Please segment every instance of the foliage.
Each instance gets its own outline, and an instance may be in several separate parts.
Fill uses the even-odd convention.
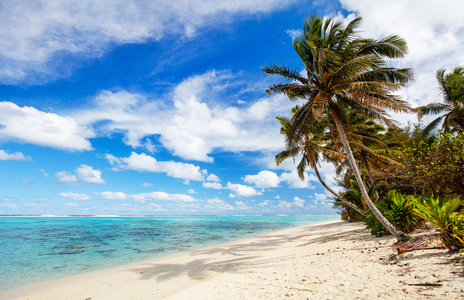
[[[454,193],[463,196],[464,192],[464,132],[456,135],[440,131],[440,135],[434,139],[430,140],[422,140],[411,147],[405,147],[398,159],[400,166],[392,166],[387,176],[391,183],[396,184],[408,184],[414,189],[414,193],[419,192],[423,194],[431,193],[436,196],[450,194]]]
[[[444,103],[431,103],[427,105],[416,108],[419,119],[428,114],[442,114],[425,127],[423,132],[426,135],[435,129],[443,121],[442,127],[445,132],[464,132],[464,68],[460,67],[456,67],[452,72],[445,75],[445,69],[438,70],[436,75],[443,98]]]
[[[421,203],[417,203],[417,207],[413,210],[415,214],[423,219],[432,223],[437,226],[442,233],[442,238],[446,247],[450,250],[464,249],[464,211],[457,212],[458,208],[464,204],[464,200],[461,200],[457,197],[441,204],[439,199],[430,199]]]
[[[417,203],[417,198],[412,195],[404,195],[392,189],[381,202],[377,203],[377,206],[386,218],[397,228],[407,233],[412,232],[421,222],[421,218],[414,214],[414,209]],[[374,236],[383,236],[389,234],[377,219],[376,219],[371,212],[368,212],[363,220],[368,228]]]
[[[407,233],[411,232],[418,226],[421,221],[421,219],[416,216],[413,211],[417,203],[417,198],[412,195],[404,195],[400,193],[395,190],[393,190],[388,193],[386,201],[389,201],[389,205],[388,209],[385,213],[387,218],[394,225],[401,230]]]
[[[308,126],[315,120],[319,122],[325,121],[335,149],[347,156],[348,162],[368,206],[395,237],[404,241],[405,235],[394,228],[375,207],[367,192],[349,143],[346,133],[349,129],[345,118],[347,109],[362,116],[368,120],[379,121],[390,127],[394,125],[394,121],[389,118],[387,111],[402,112],[409,112],[413,111],[406,102],[399,98],[396,92],[412,79],[412,70],[388,67],[386,59],[401,58],[408,52],[405,40],[394,34],[380,40],[361,38],[357,31],[362,19],[357,17],[345,26],[341,20],[324,19],[319,16],[313,15],[304,22],[302,36],[293,40],[293,46],[304,64],[306,74],[300,74],[297,69],[291,70],[284,66],[271,65],[261,68],[266,73],[272,75],[280,75],[291,81],[272,85],[266,92],[285,94],[290,100],[302,99],[306,101],[292,117],[287,132],[288,140],[297,142],[302,139],[294,137],[306,135]]]

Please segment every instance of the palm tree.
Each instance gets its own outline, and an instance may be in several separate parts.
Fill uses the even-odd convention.
[[[373,173],[373,171],[392,164],[399,164],[395,160],[391,158],[393,153],[398,151],[393,150],[383,141],[385,128],[381,125],[365,118],[363,115],[347,111],[347,121],[345,125],[345,129],[353,155],[359,164],[360,171],[366,171],[371,186],[375,180]],[[349,167],[349,163],[346,158],[337,168],[337,174],[339,174],[347,167]]]
[[[419,121],[424,116],[430,114],[438,114],[445,113],[434,120],[424,128],[423,133],[425,137],[436,128],[443,120],[442,128],[447,132],[464,132],[464,68],[458,67],[453,70],[453,72],[445,75],[446,69],[441,69],[437,71],[436,76],[440,87],[440,91],[443,96],[444,103],[433,103],[423,106],[417,107]]]
[[[369,196],[355,160],[346,134],[342,118],[344,110],[350,109],[363,115],[368,119],[381,121],[388,126],[394,126],[394,122],[388,117],[387,110],[392,110],[396,112],[408,112],[412,111],[405,101],[400,100],[397,95],[392,94],[413,78],[410,69],[400,69],[388,67],[384,58],[399,58],[404,56],[407,51],[406,42],[399,36],[391,35],[381,40],[359,38],[356,31],[360,24],[361,18],[356,18],[344,27],[341,21],[328,19],[324,22],[321,17],[313,15],[303,22],[303,36],[294,40],[293,45],[305,66],[306,76],[302,75],[297,71],[273,64],[262,68],[265,73],[283,76],[293,82],[276,84],[269,87],[267,93],[281,93],[286,95],[291,99],[302,99],[307,100],[292,118],[289,133],[289,140],[298,141],[293,137],[304,135],[308,125],[311,119],[321,120],[326,118],[333,141],[337,144],[342,143],[345,154],[348,158],[351,169],[361,190],[362,196],[373,213],[386,229],[400,241],[404,241],[408,238],[404,233],[396,229],[381,213],[375,206]]]
[[[306,167],[309,167],[315,171],[316,175],[323,186],[331,193],[335,196],[337,200],[342,202],[353,209],[360,214],[364,215],[364,211],[353,203],[347,200],[342,198],[325,183],[320,174],[318,169],[319,153],[322,153],[327,159],[340,160],[344,158],[344,155],[325,146],[324,135],[327,125],[322,122],[314,122],[313,126],[309,127],[306,135],[302,136],[298,136],[299,140],[297,141],[291,141],[287,140],[287,149],[276,155],[275,159],[277,165],[290,158],[296,159],[294,158],[301,156],[301,159],[297,167],[297,172],[300,178],[304,180]],[[281,134],[287,135],[287,131],[290,127],[290,120],[287,118],[279,116],[275,118],[281,123]],[[292,109],[292,112],[296,112],[299,108],[298,106]]]

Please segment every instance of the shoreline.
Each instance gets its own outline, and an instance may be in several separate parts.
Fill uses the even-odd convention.
[[[464,278],[459,274],[464,274],[464,253],[451,255],[442,249],[424,250],[393,256],[392,245],[394,241],[391,237],[373,238],[362,224],[330,221],[284,229],[258,236],[165,257],[154,259],[95,272],[1,295],[0,299],[175,299],[253,299],[282,298],[299,299],[303,298],[360,299],[379,298],[415,299],[419,293],[421,298],[440,299],[456,299],[464,297]],[[432,287],[420,284],[436,284]]]
[[[11,244],[5,243],[9,238],[2,239],[2,248],[4,255],[1,260],[7,263],[0,273],[0,295],[35,287],[69,278],[74,278],[91,273],[107,270],[144,261],[166,257],[265,234],[282,229],[340,219],[340,215],[300,215],[298,216],[272,216],[258,217],[242,216],[224,217],[218,216],[201,218],[195,216],[172,218],[143,217],[107,219],[98,217],[82,218],[43,217],[9,218],[1,227],[6,231],[13,226]],[[38,233],[29,236],[17,228]],[[32,252],[22,250],[30,248]],[[35,219],[30,221],[25,219]]]
[[[337,220],[335,221],[325,221],[281,229],[273,230],[257,235],[259,236],[235,239],[224,243],[209,245],[205,245],[202,247],[177,253],[167,253],[163,255],[151,258],[148,258],[135,262],[112,266],[80,274],[67,276],[66,275],[61,279],[54,279],[45,281],[37,284],[25,285],[16,290],[8,291],[5,293],[0,293],[0,300],[15,299],[23,299],[21,298],[17,298],[41,290],[47,290],[55,286],[62,286],[75,281],[76,282],[101,276],[107,275],[128,270],[132,268],[138,267],[147,263],[155,263],[167,259],[174,259],[177,257],[192,254],[206,250],[210,248],[226,246],[240,242],[244,242],[271,234],[283,232],[302,227],[323,225],[342,221]],[[40,216],[48,218],[50,216]],[[29,216],[20,216],[23,217],[31,217]]]

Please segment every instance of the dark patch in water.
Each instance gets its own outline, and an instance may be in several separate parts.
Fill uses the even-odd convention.
[[[116,249],[109,249],[107,250],[99,250],[96,252],[101,253],[105,253],[117,251]]]
[[[66,254],[76,254],[84,252],[84,250],[64,250],[66,251],[62,251],[57,254],[63,255]]]
[[[81,249],[95,247],[99,247],[103,245],[104,244],[90,243],[88,244],[74,244],[63,246],[56,246],[53,248],[59,248],[76,249]]]

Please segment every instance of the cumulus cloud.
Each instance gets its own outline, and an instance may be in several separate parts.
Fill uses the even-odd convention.
[[[265,170],[260,172],[256,175],[246,175],[244,179],[244,181],[248,183],[253,184],[258,188],[265,188],[276,187],[278,186],[280,181],[279,177],[275,172]]]
[[[133,170],[141,172],[149,172],[166,173],[168,176],[187,180],[202,181],[204,180],[205,174],[207,174],[207,170],[201,170],[200,167],[192,164],[170,161],[157,161],[155,157],[143,153],[139,154],[132,152],[129,157],[118,158],[110,154],[106,154],[106,158],[111,165],[117,167],[118,171],[120,169]]]
[[[206,179],[208,181],[219,182],[221,181],[219,177],[214,174],[209,174]]]
[[[265,208],[263,207],[267,207],[271,205],[271,202],[268,200],[264,200],[264,201],[257,204],[259,206]]]
[[[5,160],[24,161],[32,161],[32,158],[29,156],[24,156],[24,154],[20,152],[10,153],[9,153],[4,150],[0,150],[0,160]]]
[[[99,135],[106,135],[116,132],[124,132],[124,142],[134,148],[143,146],[143,139],[148,136],[159,135],[161,144],[173,154],[184,159],[208,162],[212,162],[211,152],[216,149],[235,152],[244,151],[277,151],[281,149],[285,138],[279,134],[279,124],[275,120],[275,115],[286,115],[294,104],[281,95],[276,95],[255,100],[246,105],[239,107],[230,106],[229,101],[223,101],[233,95],[251,89],[249,81],[243,79],[244,74],[234,74],[228,71],[212,71],[203,74],[189,77],[176,86],[173,92],[160,99],[150,98],[146,95],[131,93],[124,91],[103,91],[93,100],[93,106],[87,109],[73,112],[71,116],[81,124],[93,127]],[[269,82],[260,82],[253,89],[265,90]]]
[[[303,31],[302,30],[298,30],[290,29],[285,31],[292,39],[292,40],[299,37],[303,35]]]
[[[304,203],[306,202],[298,197],[294,197],[293,201],[293,205],[299,207],[304,207]]]
[[[253,208],[249,206],[244,202],[242,201],[235,201],[235,205],[236,209],[243,210],[247,210]]]
[[[75,184],[79,183],[79,180],[91,183],[104,184],[105,182],[101,177],[101,171],[95,170],[90,166],[82,164],[77,168],[75,170],[76,175],[70,173],[66,171],[55,172],[55,175],[58,182],[63,183],[71,184]]]
[[[210,189],[210,188],[213,189],[222,189],[222,185],[220,183],[216,182],[203,182],[202,186],[205,188]]]
[[[229,182],[228,181],[226,188],[229,189],[234,192],[236,196],[240,196],[247,197],[261,195],[263,194],[259,191],[258,191],[252,187],[247,186],[239,184],[233,184]]]
[[[69,191],[65,193],[64,192],[59,194],[59,195],[64,197],[73,199],[74,200],[89,200],[91,199],[87,194],[83,193],[82,194],[76,193]]]
[[[0,12],[0,60],[2,64],[0,71],[0,81],[10,83],[18,83],[26,81],[41,82],[69,75],[70,71],[68,65],[58,61],[68,56],[98,57],[110,50],[112,45],[135,43],[143,43],[149,40],[160,40],[167,35],[173,35],[190,37],[196,34],[197,30],[203,28],[218,28],[218,24],[228,23],[236,16],[249,17],[254,14],[269,12],[287,5],[289,1],[263,0],[251,2],[247,0],[210,2],[205,0],[189,0],[145,2],[135,1],[116,2],[112,1],[95,2],[88,0],[62,2],[39,0],[32,4],[26,0],[19,0],[3,3]]]
[[[383,4],[381,8],[372,1],[366,0],[362,1],[356,0],[340,0],[344,8],[363,17],[363,23],[360,29],[364,37],[382,38],[393,33],[402,36],[408,43],[409,53],[405,59],[390,61],[395,66],[412,68],[415,75],[415,81],[406,87],[403,93],[408,100],[414,106],[427,104],[433,102],[441,102],[442,98],[439,94],[438,86],[435,76],[436,71],[441,68],[451,69],[455,67],[464,65],[464,54],[462,50],[464,46],[464,21],[461,15],[462,7],[462,0],[436,1],[431,0],[421,1],[410,1],[393,0]],[[409,119],[417,121],[416,117],[410,115]],[[402,120],[406,119],[403,114]]]
[[[318,182],[318,180],[316,176],[312,174],[307,175],[309,174],[306,173],[305,179],[303,180],[299,177],[296,170],[292,170],[291,172],[285,172],[281,174],[279,178],[281,181],[285,181],[291,188],[304,188],[313,189],[316,187],[311,184],[311,181]]]
[[[103,192],[97,193],[101,198],[108,200],[124,200],[128,198],[128,197],[125,193],[121,192],[114,192],[107,191]]]
[[[95,170],[91,167],[83,164],[75,170],[76,172],[77,177],[81,180],[85,182],[102,184],[106,182],[101,178],[101,171],[97,170]]]
[[[56,172],[55,175],[57,179],[57,181],[61,183],[74,184],[78,183],[78,180],[76,176],[65,171],[59,171],[61,172]]]
[[[217,210],[233,210],[234,208],[233,206],[227,203],[223,200],[218,198],[213,198],[215,199],[208,199],[206,202],[205,208],[207,208]]]
[[[305,201],[295,196],[292,202],[284,201],[279,201],[279,202],[276,207],[290,209],[288,208],[296,207],[303,208],[304,206]]]
[[[78,125],[76,121],[69,117],[65,117],[52,113],[48,113],[40,111],[32,107],[20,107],[13,103],[9,102],[0,102],[0,141],[10,141],[26,143],[71,151],[91,150],[92,148],[88,139],[95,136],[94,132],[88,127]]]

